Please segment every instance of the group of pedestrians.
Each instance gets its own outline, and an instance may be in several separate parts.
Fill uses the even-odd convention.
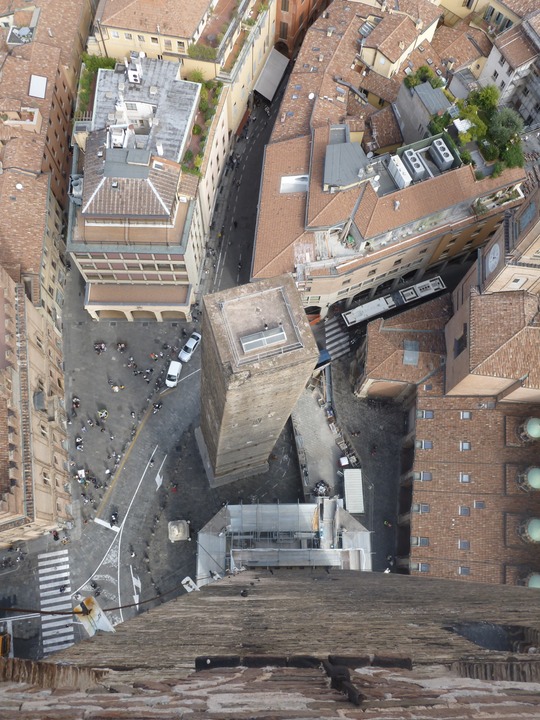
[[[133,385],[129,373],[151,386],[144,394],[144,401],[139,408],[130,408],[131,427],[128,438],[126,430],[121,425],[120,408],[110,397],[106,402],[98,403],[97,411],[89,407],[94,398],[82,401],[78,395],[73,395],[68,422],[73,427],[73,451],[70,463],[74,478],[80,486],[80,496],[83,508],[82,513],[84,522],[92,519],[102,496],[121,464],[129,443],[134,440],[140,420],[158,391],[165,385],[165,375],[171,357],[177,358],[180,340],[172,344],[164,343],[158,352],[151,352],[140,358],[133,354],[126,358],[129,349],[126,341],[116,343],[116,353],[108,348],[107,343],[100,341],[94,343],[94,350],[101,359],[97,363],[107,362],[107,380],[110,392],[117,394]],[[105,449],[100,450],[98,457],[104,460],[104,468],[97,472],[90,467],[101,446],[105,439]],[[88,463],[77,460],[80,452],[85,457],[89,449],[91,454]],[[153,403],[153,413],[162,406],[161,402]],[[188,337],[185,329],[181,336]]]

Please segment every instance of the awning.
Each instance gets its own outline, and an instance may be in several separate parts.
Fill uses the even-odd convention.
[[[273,98],[290,60],[275,49],[272,49],[263,69],[255,85],[254,90],[258,92],[271,102]]]

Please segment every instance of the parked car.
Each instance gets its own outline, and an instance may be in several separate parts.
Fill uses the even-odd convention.
[[[170,388],[176,387],[178,383],[181,371],[182,366],[180,362],[176,361],[171,361],[168,368],[165,383],[166,386]],[[156,412],[155,408],[153,412]]]
[[[188,340],[180,352],[178,357],[181,362],[188,362],[197,348],[201,340],[201,336],[198,332],[193,332]]]

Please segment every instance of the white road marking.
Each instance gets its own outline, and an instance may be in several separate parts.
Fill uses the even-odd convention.
[[[95,519],[94,517],[94,522],[103,526],[117,533],[121,530],[120,529],[119,527],[115,525],[111,526],[110,523],[96,517]]]
[[[43,559],[46,558],[51,558],[55,556],[63,555],[67,555],[68,554],[68,550],[66,549],[62,549],[64,550],[54,551],[52,552],[39,554],[37,557],[38,561]]]
[[[70,576],[69,553],[67,549],[43,553],[38,556],[38,573],[41,610],[49,612],[62,612],[71,613],[72,607],[70,596]],[[42,652],[45,656],[57,650],[66,648],[74,644],[74,636],[71,615],[48,615],[41,615]],[[65,592],[60,594],[59,589],[65,585]]]
[[[156,491],[161,487],[161,486],[163,482],[163,476],[161,473],[161,471],[165,462],[167,456],[166,454],[158,470],[158,472],[155,478],[156,486],[157,484]]]

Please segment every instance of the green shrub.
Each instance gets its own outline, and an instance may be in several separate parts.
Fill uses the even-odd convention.
[[[507,167],[511,168],[516,167],[524,167],[525,160],[521,144],[521,142],[511,143],[501,154],[501,157]]]
[[[479,144],[479,148],[483,156],[487,161],[491,161],[496,160],[499,156],[499,152],[497,147],[492,143],[486,140]]]
[[[198,124],[194,124],[192,129],[193,135],[201,135],[202,129],[200,125]]]
[[[188,48],[188,56],[193,59],[197,59],[202,60],[211,61],[215,60],[216,56],[216,49],[208,46],[191,44]]]
[[[476,180],[480,180],[484,179],[485,175],[484,174],[481,170],[476,170],[475,172],[475,176]]]
[[[505,163],[501,161],[497,161],[494,166],[494,168],[493,172],[491,176],[495,178],[500,176],[503,172],[505,168]]]
[[[194,160],[194,164],[195,168],[199,170],[202,164],[203,160],[203,155],[199,153],[195,158]]]
[[[464,149],[460,151],[460,155],[461,159],[464,164],[472,164],[473,160],[471,155],[469,151],[465,149]]]
[[[206,123],[210,122],[213,116],[215,111],[214,108],[207,108],[207,109],[203,114]]]
[[[184,163],[191,163],[193,160],[193,153],[192,151],[188,149],[185,154],[184,157]]]
[[[201,84],[204,83],[204,76],[201,70],[197,69],[194,69],[196,70],[192,70],[187,76],[187,79],[192,82],[199,83]]]
[[[199,102],[199,108],[200,112],[204,114],[208,109],[208,102],[205,98],[201,98]]]
[[[84,64],[87,71],[94,74],[101,68],[110,69],[114,69],[117,62],[114,58],[96,56],[84,52],[82,54],[82,61]]]

